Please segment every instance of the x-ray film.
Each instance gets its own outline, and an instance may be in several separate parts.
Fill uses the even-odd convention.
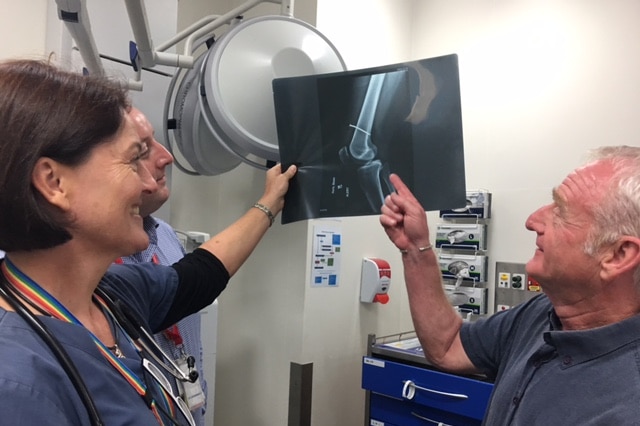
[[[466,198],[460,93],[457,54],[354,71],[274,79],[273,85],[280,158],[283,168],[296,163],[299,172],[291,182],[281,220],[285,223],[306,219],[379,214],[385,197],[394,190],[389,180],[390,173],[398,173],[426,210],[440,210],[465,206]]]

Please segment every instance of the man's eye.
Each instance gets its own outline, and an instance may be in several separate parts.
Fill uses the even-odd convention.
[[[139,152],[133,157],[131,161],[132,163],[136,163],[148,157],[150,153],[150,149],[146,143],[144,143],[141,148]]]
[[[134,157],[133,161],[136,162],[138,162],[144,159],[147,155],[147,153],[142,152],[140,153]]]
[[[148,156],[150,152],[150,149],[148,144],[147,143],[143,143],[141,150],[138,156],[140,158],[144,158]]]
[[[561,206],[555,206],[553,210],[554,214],[554,216],[562,220],[564,220],[566,216],[567,213],[565,208]]]

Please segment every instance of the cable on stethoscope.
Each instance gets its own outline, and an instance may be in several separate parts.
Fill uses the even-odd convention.
[[[172,358],[164,352],[156,342],[153,337],[142,325],[142,321],[137,317],[136,313],[120,300],[114,301],[103,289],[98,287],[96,292],[107,304],[113,315],[117,323],[121,325],[124,330],[132,340],[134,344],[138,345],[147,353],[166,371],[179,381],[193,383],[198,379],[199,374],[195,367],[195,359],[192,355],[187,357],[188,374],[182,371]],[[160,359],[157,354],[161,354],[168,364]]]
[[[100,416],[96,406],[85,383],[70,357],[64,348],[40,320],[7,288],[9,284],[2,273],[0,281],[0,294],[11,306],[31,327],[43,340],[49,347],[61,365],[68,376],[87,410],[92,425],[97,426],[105,425]]]

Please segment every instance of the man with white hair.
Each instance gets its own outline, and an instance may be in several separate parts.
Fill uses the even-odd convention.
[[[423,208],[396,174],[390,178],[397,192],[386,197],[380,221],[390,239],[401,251],[412,319],[426,357],[436,368],[457,373],[483,373],[496,382],[484,420],[484,425],[637,425],[640,418],[640,259],[640,147],[619,146],[596,149],[593,161],[573,171],[552,191],[553,201],[532,213],[526,221],[526,228],[536,233],[536,248],[534,256],[526,265],[527,274],[539,282],[544,293],[511,309],[471,323],[464,323],[449,304],[442,286],[440,269],[430,243],[429,230]]]

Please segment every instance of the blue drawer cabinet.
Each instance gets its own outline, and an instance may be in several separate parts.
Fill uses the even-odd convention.
[[[396,425],[401,426],[424,425],[463,426],[480,425],[493,387],[491,383],[471,378],[444,373],[427,367],[416,366],[399,360],[391,360],[385,357],[377,357],[373,355],[363,357],[362,368],[362,388],[368,391],[368,424],[374,426]]]

